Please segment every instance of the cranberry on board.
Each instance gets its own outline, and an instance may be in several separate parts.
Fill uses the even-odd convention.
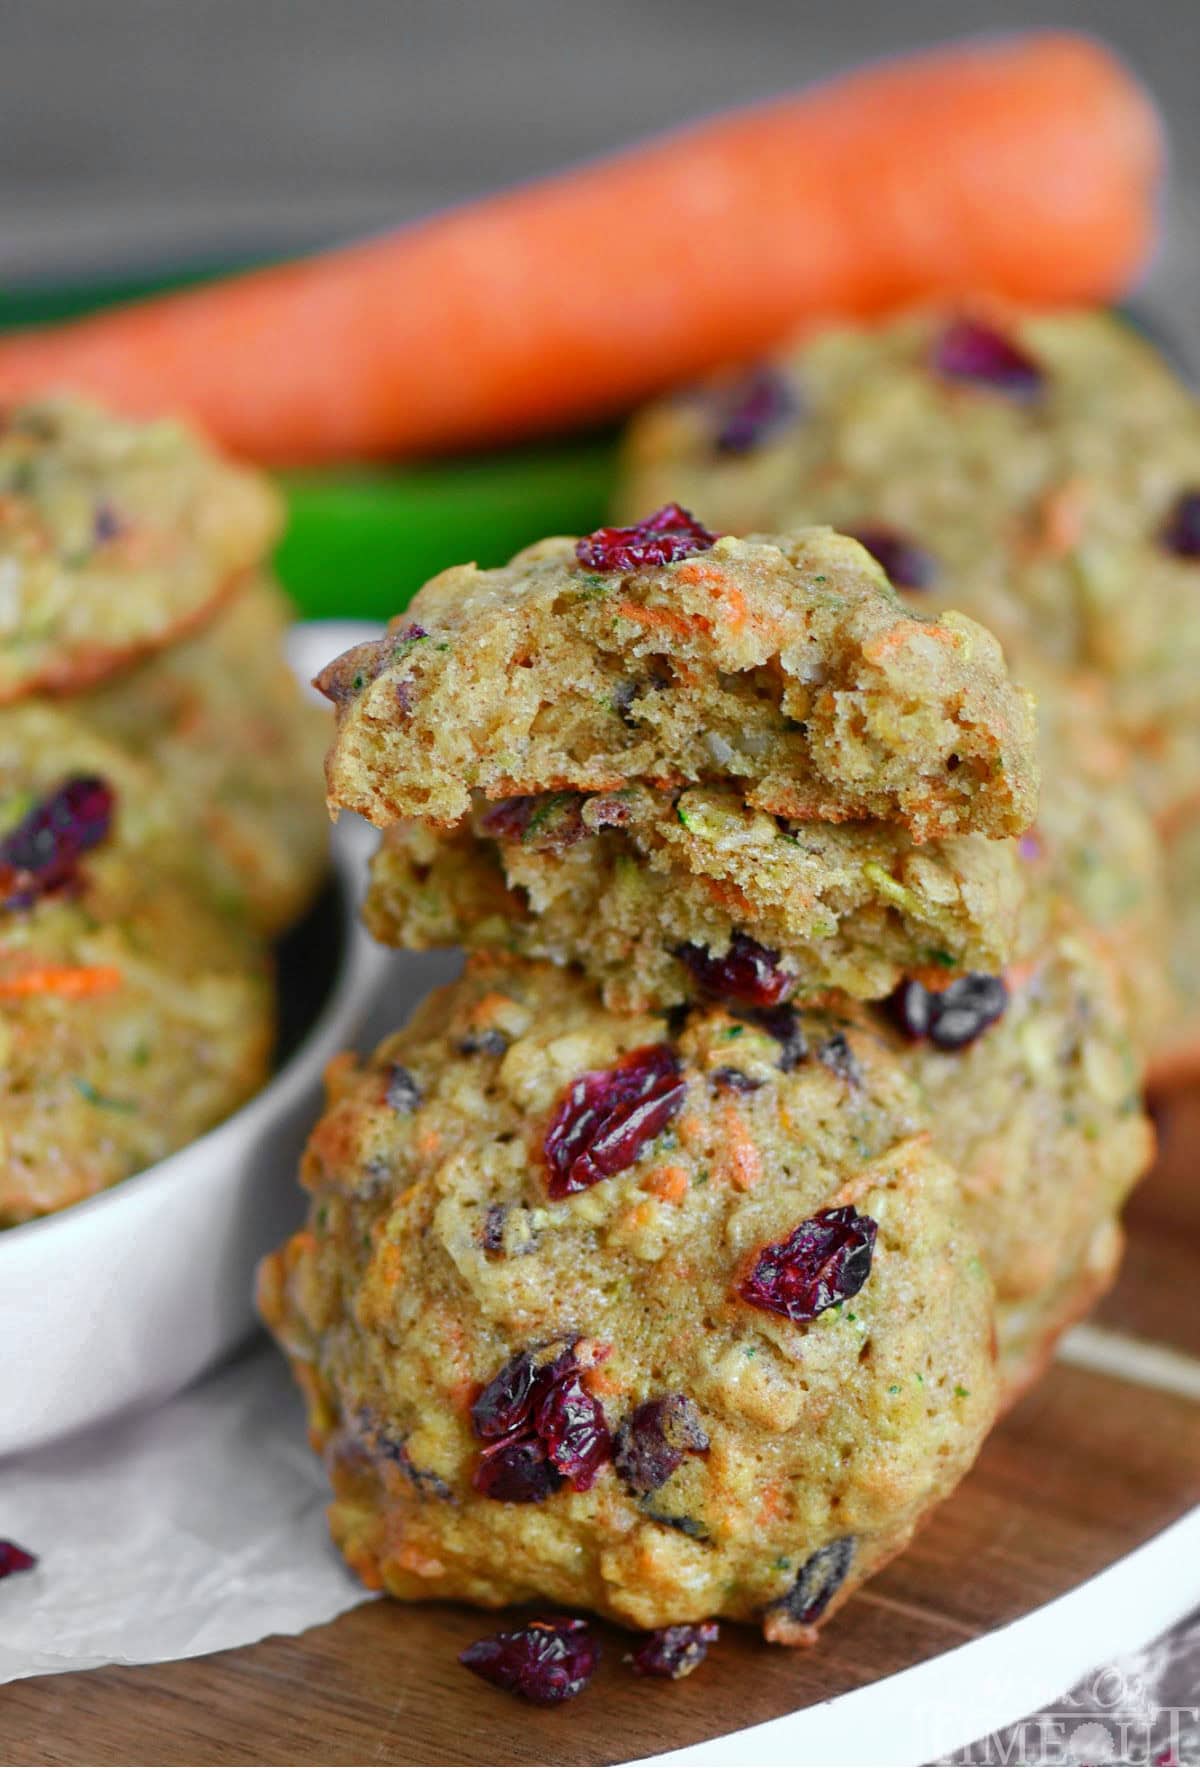
[[[497,1633],[474,1642],[459,1655],[459,1662],[476,1676],[537,1705],[552,1706],[573,1698],[583,1691],[593,1675],[599,1659],[599,1646],[585,1621],[576,1618],[556,1617],[536,1621],[516,1630]]]
[[[636,1675],[678,1680],[693,1672],[704,1660],[710,1647],[720,1636],[717,1622],[708,1621],[696,1624],[678,1624],[658,1629],[648,1635],[632,1653],[629,1660]]]

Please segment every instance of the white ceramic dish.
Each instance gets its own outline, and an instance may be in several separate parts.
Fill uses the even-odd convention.
[[[283,960],[304,973],[319,956],[330,965],[331,981],[294,1046],[262,1093],[217,1128],[156,1166],[69,1210],[0,1234],[0,1307],[6,1345],[0,1364],[0,1456],[20,1451],[177,1392],[244,1339],[254,1326],[252,1283],[256,1261],[293,1225],[300,1207],[295,1179],[298,1154],[318,1108],[322,1071],[332,1055],[356,1038],[379,991],[390,960],[360,929],[356,914],[370,841],[364,826],[346,818],[335,833],[334,887],[306,930],[312,953],[301,940]],[[358,623],[326,622],[295,628],[290,657],[304,681],[342,648],[378,630]]]

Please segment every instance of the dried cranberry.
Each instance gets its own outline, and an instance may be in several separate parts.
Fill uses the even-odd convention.
[[[726,1091],[744,1095],[752,1093],[760,1089],[765,1084],[762,1080],[751,1077],[743,1071],[731,1066],[724,1066],[714,1070],[711,1076],[712,1083],[718,1091]]]
[[[824,1612],[847,1576],[854,1556],[855,1542],[853,1537],[845,1537],[819,1548],[805,1561],[787,1594],[770,1606],[774,1609],[781,1610],[793,1621],[806,1625],[816,1622]]]
[[[1015,399],[1028,399],[1040,394],[1044,384],[1044,375],[1037,362],[1021,347],[997,329],[975,320],[961,319],[948,325],[935,342],[932,353],[932,364],[937,373],[947,379],[965,381],[1001,392]]]
[[[586,833],[580,816],[584,800],[581,794],[565,792],[523,796],[498,800],[480,818],[480,829],[483,834],[497,840],[518,840],[537,850],[558,850],[571,845]]]
[[[122,534],[124,525],[111,504],[102,500],[95,509],[93,520],[93,540],[98,546],[110,543]]]
[[[473,1643],[459,1655],[459,1662],[478,1677],[538,1705],[551,1706],[575,1697],[587,1686],[599,1661],[599,1646],[584,1620],[562,1617],[535,1621],[522,1628],[489,1636]]]
[[[761,1010],[753,1015],[753,1021],[777,1041],[780,1046],[778,1066],[782,1072],[792,1072],[808,1055],[807,1039],[802,1025],[794,1008],[786,1004]]]
[[[706,948],[690,942],[678,947],[675,954],[686,966],[700,991],[716,998],[748,1006],[774,1006],[783,1001],[793,986],[793,979],[778,968],[779,952],[764,947],[744,933],[735,932],[725,955],[715,956]]]
[[[487,1496],[511,1502],[539,1502],[567,1480],[577,1492],[590,1489],[600,1468],[611,1458],[612,1443],[600,1401],[584,1387],[574,1344],[537,1363],[529,1350],[516,1354],[482,1391],[470,1409],[475,1432],[486,1444],[474,1477],[474,1485]]]
[[[833,1034],[819,1045],[816,1054],[819,1061],[834,1074],[853,1088],[862,1085],[863,1075],[857,1056],[844,1034],[838,1032]]]
[[[760,1249],[751,1273],[741,1281],[738,1292],[748,1304],[801,1323],[813,1320],[829,1308],[857,1294],[869,1276],[878,1223],[849,1206],[821,1211],[798,1225],[786,1240]]]
[[[692,1673],[704,1660],[710,1646],[717,1642],[719,1635],[718,1623],[709,1621],[697,1624],[679,1624],[659,1629],[649,1634],[639,1645],[629,1659],[636,1675],[678,1680]]]
[[[444,1501],[453,1501],[453,1493],[447,1482],[431,1470],[418,1467],[412,1460],[405,1441],[390,1434],[370,1409],[365,1409],[358,1415],[357,1428],[359,1440],[370,1454],[394,1463],[421,1495],[434,1496]]]
[[[587,1072],[574,1081],[560,1100],[544,1138],[543,1149],[549,1172],[549,1195],[556,1200],[586,1189],[600,1180],[625,1170],[637,1160],[644,1146],[665,1128],[680,1110],[687,1088],[676,1056],[670,1045],[660,1044],[633,1050],[611,1069]]]
[[[407,644],[424,639],[429,636],[427,630],[416,622],[407,622],[395,635],[397,640],[402,644]]]
[[[532,1354],[526,1350],[515,1354],[483,1389],[470,1408],[475,1434],[486,1441],[509,1436],[528,1423],[533,1404],[535,1367]]]
[[[1190,560],[1200,558],[1200,491],[1193,490],[1182,493],[1171,508],[1162,532],[1162,544],[1177,556]]]
[[[566,792],[544,795],[536,798],[520,837],[523,844],[540,851],[559,851],[573,844],[585,835],[581,812],[584,802],[581,794]]]
[[[419,1085],[409,1070],[400,1064],[392,1064],[389,1074],[386,1092],[386,1104],[398,1114],[410,1114],[418,1108],[422,1101],[422,1093]]]
[[[12,1541],[0,1539],[0,1579],[16,1574],[33,1570],[38,1563],[37,1556]]]
[[[776,370],[765,366],[753,370],[739,383],[727,391],[718,409],[714,442],[718,453],[743,454],[753,450],[795,417],[800,409],[792,384]]]
[[[524,834],[539,801],[536,795],[499,799],[482,814],[479,826],[482,833],[496,839],[520,839]]]
[[[486,1212],[481,1237],[483,1249],[489,1257],[497,1257],[502,1255],[504,1250],[504,1227],[508,1213],[508,1207],[502,1204],[490,1204]]]
[[[621,793],[596,794],[587,800],[584,807],[584,820],[589,829],[597,830],[628,825],[632,816],[632,807],[628,797]]]
[[[902,983],[890,999],[891,1014],[904,1031],[915,1040],[928,1039],[935,1047],[944,1051],[956,1051],[970,1044],[1003,1015],[1008,1002],[1008,989],[1002,977],[976,973],[970,973],[956,978],[940,991],[927,990],[920,982],[911,979]]]
[[[500,1442],[484,1450],[474,1473],[472,1483],[481,1494],[496,1501],[514,1503],[536,1503],[545,1500],[561,1487],[563,1479],[550,1460],[545,1445],[534,1436],[522,1436]]]
[[[114,791],[102,780],[88,775],[71,777],[29,811],[27,815],[0,840],[0,909],[24,908],[74,882],[82,855],[100,845],[109,834],[115,803]]]
[[[936,579],[938,568],[933,555],[898,530],[881,525],[870,524],[852,530],[853,537],[869,552],[897,588],[918,590],[930,587]]]
[[[586,1491],[592,1486],[599,1471],[611,1459],[612,1442],[601,1404],[583,1385],[578,1367],[573,1363],[545,1385],[534,1415],[534,1427],[556,1470],[577,1491]]]
[[[671,1393],[642,1402],[621,1424],[615,1438],[612,1457],[615,1470],[628,1490],[636,1497],[645,1497],[663,1485],[680,1466],[686,1453],[707,1453],[710,1444],[695,1403],[683,1394]]]
[[[602,528],[579,540],[575,549],[578,560],[591,569],[603,572],[631,572],[643,567],[662,566],[712,548],[717,538],[676,502],[666,505],[641,522],[628,527]]]

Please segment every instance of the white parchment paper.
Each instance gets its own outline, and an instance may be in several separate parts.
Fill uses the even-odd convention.
[[[328,1491],[323,1469],[307,1447],[302,1406],[279,1352],[262,1340],[234,1363],[163,1407],[2,1465],[0,1469],[0,1533],[40,1556],[37,1569],[0,1582],[0,1680],[123,1662],[158,1662],[248,1644],[274,1633],[299,1633],[369,1599],[329,1543],[324,1514]]]

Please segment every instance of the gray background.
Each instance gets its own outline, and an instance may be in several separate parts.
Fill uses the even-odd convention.
[[[1170,120],[1176,166],[1170,243],[1153,276],[1156,303],[1178,327],[1191,322],[1192,246],[1200,200],[1200,0],[1060,0],[1058,5],[973,0],[671,0],[507,0],[0,0],[0,277],[9,280],[315,243],[387,225],[451,200],[594,153],[691,115],[796,85],[864,57],[950,35],[1029,24],[1065,24],[1094,29],[1119,46],[1157,92]]]

